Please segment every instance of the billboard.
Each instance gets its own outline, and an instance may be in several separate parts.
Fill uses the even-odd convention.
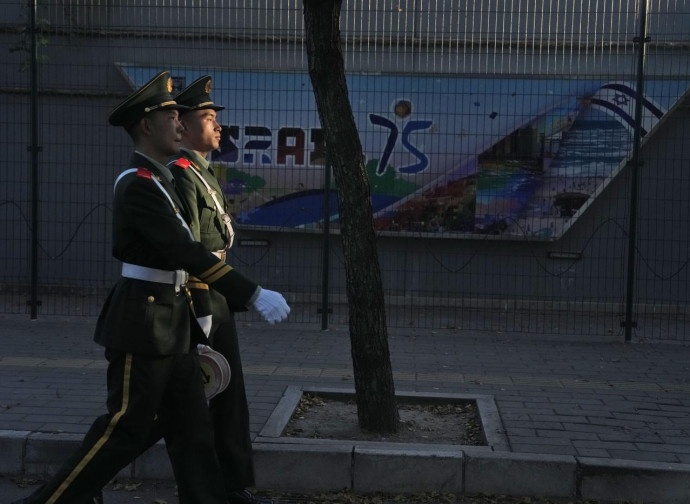
[[[495,235],[513,239],[523,238],[553,240],[561,236],[630,160],[633,143],[633,120],[638,97],[632,82],[585,78],[507,78],[376,74],[347,76],[352,111],[362,142],[371,189],[376,229],[401,233],[440,233],[463,237]],[[220,148],[212,154],[215,171],[233,207],[234,218],[243,225],[277,228],[319,228],[324,222],[324,202],[329,201],[331,220],[337,225],[338,207],[334,187],[325,188],[325,145],[308,74],[302,73],[183,69],[170,69],[177,89],[181,89],[204,73],[213,76],[213,101],[228,107],[218,115],[223,128]],[[690,89],[689,80],[647,80],[642,105],[642,133],[645,139]],[[133,87],[141,86],[161,69],[122,64],[120,68]]]

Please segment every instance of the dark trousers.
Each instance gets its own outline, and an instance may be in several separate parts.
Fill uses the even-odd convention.
[[[198,357],[191,354],[157,357],[142,356],[119,352],[106,352],[109,365],[107,374],[108,382],[107,414],[97,418],[86,435],[81,446],[58,471],[53,478],[22,502],[26,504],[79,504],[87,502],[124,467],[131,462],[148,447],[153,426],[156,419],[163,421],[172,432],[175,442],[167,446],[177,483],[180,504],[225,504],[226,500],[220,469],[215,453],[211,420],[205,401]]]
[[[212,335],[211,346],[228,360],[231,370],[231,379],[227,389],[210,400],[210,409],[213,422],[217,455],[224,475],[226,488],[229,492],[255,486],[255,481],[248,407],[236,328],[234,318],[227,322],[221,323]]]

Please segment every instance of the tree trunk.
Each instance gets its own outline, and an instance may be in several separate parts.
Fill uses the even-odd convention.
[[[304,11],[309,71],[322,128],[325,136],[327,155],[334,172],[340,208],[340,219],[345,261],[351,347],[359,423],[362,429],[380,433],[396,432],[399,421],[388,344],[383,289],[377,252],[369,185],[362,147],[350,105],[341,50],[339,25],[341,0],[304,0]]]

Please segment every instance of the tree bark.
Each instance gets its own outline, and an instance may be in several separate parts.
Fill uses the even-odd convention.
[[[322,128],[324,132],[328,159],[333,168],[340,209],[340,220],[345,262],[350,336],[359,424],[362,429],[380,433],[396,432],[399,420],[389,352],[383,290],[374,229],[369,184],[362,147],[350,105],[340,44],[339,28],[341,0],[304,0],[304,11],[309,71]]]

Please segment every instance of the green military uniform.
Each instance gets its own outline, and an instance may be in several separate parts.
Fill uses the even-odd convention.
[[[192,278],[189,284],[197,316],[212,315],[209,344],[227,359],[231,369],[230,384],[225,390],[210,400],[210,406],[216,440],[216,451],[224,474],[226,487],[229,494],[255,485],[248,407],[235,322],[228,305],[235,311],[243,307],[234,303],[227,303],[224,297]],[[190,207],[191,222],[190,227],[195,239],[206,249],[224,258],[226,249],[232,245],[234,234],[227,200],[209,162],[194,151],[182,147],[181,156],[169,164],[176,181],[178,190]],[[191,110],[207,109],[220,110],[224,108],[213,103],[209,95],[211,79],[208,75],[196,81],[175,97],[179,103],[189,106]]]
[[[117,181],[113,202],[113,255],[123,262],[123,275],[110,292],[97,322],[95,341],[105,347],[108,361],[108,413],[96,419],[78,450],[50,481],[24,500],[25,504],[84,504],[124,467],[149,446],[156,418],[164,424],[173,441],[167,447],[177,482],[180,503],[223,504],[227,502],[220,469],[214,450],[212,426],[206,403],[194,341],[200,334],[185,294],[183,269],[189,271],[237,305],[249,305],[260,289],[216,257],[191,237],[184,217],[188,217],[185,203],[176,193],[172,177],[166,167],[136,151],[130,162],[131,169],[124,172]],[[137,123],[140,118],[152,111],[179,107],[170,95],[171,81],[168,72],[162,72],[121,104],[110,116],[110,124],[127,127]]]

